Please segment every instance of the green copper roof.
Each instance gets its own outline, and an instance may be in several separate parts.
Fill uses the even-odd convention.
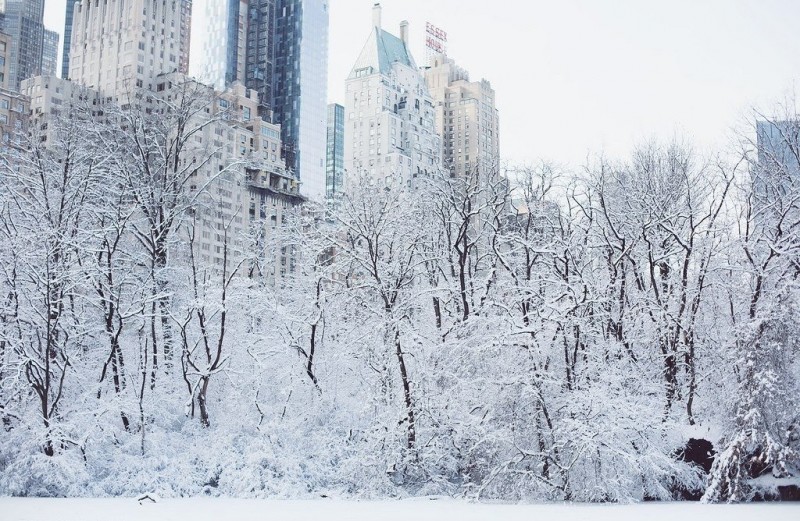
[[[356,72],[369,67],[373,70],[369,73],[379,72],[386,75],[390,70],[393,63],[400,63],[416,69],[417,67],[407,47],[401,39],[375,26],[351,72],[349,78],[353,78],[357,76]]]

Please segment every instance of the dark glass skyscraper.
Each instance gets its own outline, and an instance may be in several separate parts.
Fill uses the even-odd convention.
[[[227,30],[226,53],[225,84],[228,85],[236,81],[243,81],[239,76],[239,70],[238,65],[240,60],[239,53],[240,27],[239,29],[240,12],[243,7],[239,0],[228,0],[227,10]]]
[[[303,195],[319,198],[325,197],[326,189],[327,69],[328,0],[208,0],[196,9],[198,17],[196,27],[205,33],[193,48],[192,74],[220,89],[237,80],[259,93],[259,117],[281,126],[282,157],[287,167],[300,182]]]
[[[245,77],[244,81],[247,87],[258,91],[260,100],[259,115],[265,120],[272,121],[272,112],[274,64],[275,12],[275,0],[251,0],[248,6],[248,17]]]
[[[4,11],[0,30],[11,37],[11,47],[7,57],[9,73],[8,84],[10,89],[19,91],[21,81],[42,73],[42,57],[44,42],[44,33],[43,18],[44,0],[6,0],[0,2],[0,10]]]
[[[67,0],[66,4],[65,21],[63,41],[62,62],[62,66],[61,77],[65,79],[69,79],[69,66],[70,50],[72,30],[72,23],[75,4],[80,0]]]
[[[326,194],[325,162],[327,121],[327,74],[328,0],[275,0],[275,36],[273,45],[274,71],[272,86],[272,98],[273,122],[281,125],[283,153],[286,164],[300,180],[302,193],[307,196],[320,199]]]
[[[332,199],[336,198],[342,192],[344,176],[344,139],[345,111],[343,105],[335,104],[328,104],[327,127],[326,168],[326,197]]]

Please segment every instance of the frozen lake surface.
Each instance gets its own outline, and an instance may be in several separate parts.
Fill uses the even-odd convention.
[[[420,499],[397,501],[281,500],[249,500],[218,498],[163,499],[156,503],[140,504],[134,499],[70,499],[0,498],[0,521],[161,521],[165,520],[218,521],[222,520],[329,521],[529,521],[547,520],[572,521],[606,520],[613,521],[761,521],[800,521],[800,503],[727,505],[705,505],[694,503],[654,503],[627,505],[541,504],[514,505],[477,503],[448,499],[436,500]]]

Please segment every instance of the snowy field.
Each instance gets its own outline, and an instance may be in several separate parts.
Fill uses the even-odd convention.
[[[621,505],[576,505],[554,504],[517,505],[478,504],[452,500],[420,500],[365,502],[328,500],[300,501],[215,499],[210,498],[162,500],[156,504],[139,504],[135,499],[68,499],[0,498],[0,521],[160,521],[164,520],[219,521],[223,520],[240,521],[260,520],[289,521],[368,521],[536,521],[540,520],[569,521],[603,520],[624,521],[688,521],[692,520],[713,521],[796,521],[800,520],[800,503],[786,504],[704,505],[693,503],[676,503]]]

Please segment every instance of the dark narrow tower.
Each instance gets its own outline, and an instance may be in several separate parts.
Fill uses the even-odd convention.
[[[276,0],[274,55],[274,77],[272,87],[272,99],[273,121],[281,125],[283,156],[287,166],[301,182],[301,194],[320,199],[325,198],[326,182],[327,87],[327,58],[329,13],[327,0]]]
[[[344,123],[345,110],[343,106],[338,104],[333,103],[328,105],[327,125],[326,168],[326,198],[331,199],[335,199],[342,194],[344,175]]]
[[[66,4],[65,21],[63,37],[62,64],[61,77],[65,79],[69,79],[69,72],[70,52],[73,18],[75,4],[80,0],[67,0]]]
[[[272,121],[273,81],[274,75],[275,25],[275,7],[276,0],[250,0],[248,7],[248,13],[245,74],[244,82],[247,87],[258,92],[259,96],[259,116],[268,121]]]

